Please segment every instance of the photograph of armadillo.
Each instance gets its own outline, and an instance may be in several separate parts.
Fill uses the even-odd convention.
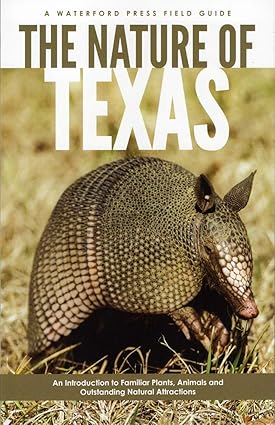
[[[102,166],[76,181],[63,194],[55,207],[40,241],[36,253],[31,277],[28,334],[30,355],[44,350],[79,326],[94,310],[106,306],[133,313],[156,313],[169,315],[190,340],[190,331],[206,350],[211,350],[211,333],[213,333],[213,343],[221,350],[227,345],[229,337],[228,331],[218,317],[213,316],[213,324],[204,330],[198,312],[189,304],[201,290],[204,279],[227,299],[233,310],[240,318],[251,319],[257,316],[258,312],[251,288],[252,276],[252,254],[245,227],[237,213],[246,206],[251,192],[254,173],[232,188],[222,200],[215,192],[211,184],[203,174],[197,178],[188,171],[173,163],[154,158],[136,157],[131,159],[121,160]]]
[[[1,125],[4,155],[2,185],[3,263],[2,267],[3,299],[2,373],[63,373],[80,372],[103,373],[112,372],[127,373],[173,372],[266,373],[274,371],[273,343],[274,289],[273,167],[274,99],[274,70],[232,69],[227,71],[231,92],[216,92],[215,96],[227,116],[230,128],[229,141],[223,149],[211,152],[204,151],[195,144],[190,151],[179,151],[176,135],[169,135],[166,151],[138,151],[133,133],[126,151],[103,151],[83,152],[82,147],[82,83],[71,83],[70,151],[56,151],[54,145],[54,86],[43,81],[43,70],[2,70],[2,111],[5,117]],[[123,104],[117,85],[113,82],[99,84],[99,99],[108,99],[109,116],[98,118],[99,133],[116,134],[123,112]],[[216,130],[196,97],[194,85],[198,69],[186,70],[184,80],[190,125],[207,122],[210,134]],[[141,104],[141,110],[149,135],[153,134],[161,81],[161,70],[154,70]]]

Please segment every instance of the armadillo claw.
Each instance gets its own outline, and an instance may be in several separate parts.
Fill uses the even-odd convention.
[[[182,320],[177,320],[179,319],[175,320],[174,320],[177,325],[184,335],[185,336],[187,340],[191,340],[191,336],[188,328]]]
[[[218,355],[222,353],[229,341],[230,334],[222,322],[218,317],[211,313],[209,313],[209,319],[205,325],[204,326],[205,331],[208,336],[212,342],[212,350]]]
[[[229,333],[220,319],[211,313],[208,313],[208,319],[206,324],[202,317],[203,313],[199,314],[193,307],[186,306],[169,314],[174,321],[187,338],[190,339],[190,332],[202,345],[208,352],[212,347],[212,351],[217,355],[221,354],[228,343],[229,339]]]
[[[194,337],[202,344],[207,351],[210,349],[211,345],[210,340],[208,336],[203,328],[202,323],[200,316],[196,310],[192,307],[187,306],[180,309],[170,313],[170,316],[174,321],[180,329],[183,332],[187,339],[190,339],[190,331]]]

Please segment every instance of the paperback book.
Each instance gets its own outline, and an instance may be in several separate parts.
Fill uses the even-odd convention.
[[[115,416],[108,423],[144,423],[150,419],[144,400],[154,403],[154,411],[164,418],[163,401],[170,412],[165,423],[185,423],[189,401],[197,412],[204,409],[206,400],[220,400],[224,405],[223,414],[212,401],[208,406],[219,423],[247,423],[262,418],[274,421],[274,283],[274,139],[275,74],[274,6],[272,0],[264,0],[259,4],[245,0],[237,4],[233,1],[153,2],[126,2],[103,0],[99,5],[86,1],[60,0],[56,2],[4,0],[2,4],[1,36],[2,242],[2,288],[1,391],[5,400],[25,400],[22,411],[26,412],[32,400],[72,400],[71,409],[82,403],[94,412],[89,423],[102,423],[102,410],[119,403],[129,415],[117,422]],[[237,416],[229,422],[229,400],[250,400],[246,410],[240,414],[238,402],[232,407]],[[17,420],[21,417],[11,401],[4,404],[4,420]],[[203,414],[198,414],[197,423],[203,423]]]

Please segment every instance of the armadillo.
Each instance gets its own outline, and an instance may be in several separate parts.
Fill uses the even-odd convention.
[[[52,213],[36,250],[31,277],[29,300],[29,321],[28,330],[29,352],[33,355],[48,349],[62,338],[67,336],[97,309],[107,306],[119,310],[136,313],[165,314],[170,316],[187,338],[195,337],[206,349],[210,349],[211,337],[209,329],[204,329],[200,314],[190,305],[205,284],[211,286],[227,300],[236,315],[247,320],[258,316],[258,311],[251,288],[253,263],[251,249],[246,229],[238,214],[247,204],[252,188],[254,172],[234,187],[222,198],[218,196],[209,180],[202,174],[198,177],[175,163],[155,158],[135,157],[106,164],[80,178],[67,188],[58,201]],[[217,316],[212,322],[220,348],[228,344],[229,332]]]

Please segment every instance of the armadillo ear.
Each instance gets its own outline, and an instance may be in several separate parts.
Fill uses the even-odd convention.
[[[212,185],[205,175],[201,174],[197,179],[197,181],[195,187],[195,193],[197,200],[196,206],[200,212],[205,213],[212,209],[214,207],[215,201],[215,192]]]
[[[224,201],[228,206],[230,209],[237,212],[244,208],[247,204],[249,199],[252,188],[253,181],[256,170],[249,175],[249,176],[239,183],[232,188],[224,197]]]

